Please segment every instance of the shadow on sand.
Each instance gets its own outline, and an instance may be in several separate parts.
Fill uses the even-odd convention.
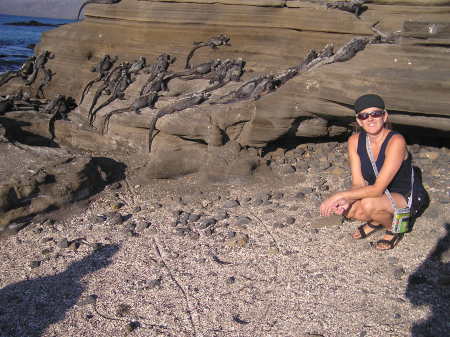
[[[41,277],[12,284],[0,289],[0,337],[37,337],[42,335],[49,326],[63,319],[67,310],[75,305],[84,291],[84,287],[80,281],[82,277],[107,266],[111,263],[111,258],[119,249],[119,245],[107,245],[95,251],[88,256],[79,261],[72,263],[65,271],[52,276]]]
[[[446,337],[450,336],[450,223],[444,225],[447,231],[446,235],[440,239],[427,258],[409,278],[406,292],[406,296],[414,306],[421,306],[426,305],[430,307],[431,314],[426,319],[415,322],[410,333],[412,337]]]

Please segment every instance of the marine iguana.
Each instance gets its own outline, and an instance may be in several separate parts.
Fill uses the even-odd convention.
[[[203,92],[195,93],[162,108],[154,115],[150,122],[149,127],[149,132],[148,151],[151,152],[151,148],[153,139],[153,133],[155,129],[156,123],[159,118],[166,115],[189,108],[202,103],[208,99],[210,94]]]
[[[152,91],[147,88],[152,86],[152,83],[160,73],[166,74],[169,66],[175,62],[176,58],[164,53],[164,54],[159,55],[155,63],[144,69],[144,73],[150,74],[146,81],[146,82],[142,87],[139,95],[142,96],[146,93]]]
[[[165,72],[161,72],[156,75],[154,79],[145,86],[141,96],[147,95],[148,94],[152,92],[168,91],[166,75],[168,74]]]
[[[260,75],[246,82],[239,88],[226,94],[218,99],[219,101],[212,102],[209,104],[227,104],[236,102],[241,100],[252,99],[257,100],[264,94],[268,92],[273,91],[276,87],[276,82],[273,75]],[[230,97],[230,99],[223,101],[221,100]]]
[[[360,14],[367,9],[367,6],[362,6],[369,0],[351,0],[349,1],[340,1],[330,2],[326,4],[326,8],[330,8],[337,9],[348,12],[352,13],[359,19]]]
[[[376,34],[374,38],[369,42],[373,44],[382,43],[395,44],[401,36],[397,33],[385,33],[375,27],[381,22],[377,21],[371,26],[371,30]]]
[[[71,97],[67,97],[67,98],[63,95],[58,94],[55,98],[50,101],[44,109],[42,113],[52,114],[52,115],[49,121],[48,130],[50,134],[52,142],[56,136],[55,133],[55,121],[59,119],[68,120],[68,113],[72,110],[77,106],[74,99]]]
[[[38,56],[36,58],[33,67],[33,72],[27,79],[25,83],[28,86],[32,85],[34,82],[38,74],[39,70],[44,70],[45,66],[49,59],[54,59],[55,55],[49,51],[46,50]]]
[[[112,69],[105,77],[102,84],[98,87],[94,95],[88,114],[89,118],[90,117],[95,106],[100,96],[104,93],[109,95],[113,91],[116,84],[122,76],[122,70],[130,66],[128,62],[122,62],[120,65]]]
[[[92,66],[91,72],[96,72],[100,74],[94,79],[88,82],[88,83],[83,90],[81,98],[79,104],[81,105],[85,97],[85,96],[89,91],[93,84],[102,80],[106,77],[116,61],[117,61],[118,57],[116,56],[112,59],[110,55],[106,54],[99,63],[97,63],[93,68]]]
[[[0,115],[2,115],[6,113],[14,110],[14,100],[12,97],[8,96],[4,97],[6,98],[0,98]]]
[[[44,76],[44,78],[38,88],[36,93],[36,97],[39,98],[45,98],[44,87],[48,86],[50,82],[55,74],[51,69],[49,69],[43,68]]]
[[[111,103],[117,99],[123,99],[125,91],[128,87],[133,81],[129,72],[129,66],[125,67],[121,70],[121,75],[115,84],[110,97],[98,107],[90,113],[89,118],[89,122],[90,126],[93,126],[97,112]]]
[[[147,107],[154,108],[154,104],[155,104],[158,98],[157,92],[150,92],[149,94],[142,96],[138,97],[130,106],[123,108],[114,110],[105,115],[102,127],[102,136],[108,131],[110,119],[113,115],[129,111],[133,111],[137,114],[140,114],[140,110]]]
[[[216,66],[209,77],[210,79],[209,83],[214,84],[203,91],[208,92],[216,90],[222,87],[231,81],[239,82],[242,75],[243,75],[246,62],[241,58],[237,58],[239,59],[231,60],[227,59],[221,63]]]
[[[77,17],[77,21],[79,21],[82,9],[87,5],[90,4],[115,4],[120,2],[122,0],[89,0],[85,2],[84,2],[79,9]]]
[[[141,56],[140,56],[138,60],[134,61],[131,65],[129,71],[130,74],[135,75],[146,66],[146,58]]]
[[[231,46],[230,42],[229,44],[230,38],[224,34],[220,34],[216,36],[209,39],[208,41],[204,42],[193,42],[194,46],[189,53],[186,60],[185,69],[189,69],[191,68],[190,61],[193,56],[195,51],[200,48],[205,47],[209,47],[213,49],[215,49],[219,47],[220,46]]]
[[[24,80],[33,73],[34,65],[34,63],[36,58],[35,56],[31,56],[22,64],[19,70],[15,71],[9,71],[2,74],[0,78],[0,86],[7,83],[8,82],[12,79],[17,77],[21,77]]]
[[[194,68],[186,70],[182,72],[174,73],[167,77],[166,80],[169,81],[173,79],[178,78],[185,80],[191,80],[195,79],[204,78],[204,74],[205,75],[209,73],[221,63],[221,59],[218,59],[197,65]]]

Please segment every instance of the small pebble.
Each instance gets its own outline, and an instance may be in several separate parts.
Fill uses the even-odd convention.
[[[35,260],[36,261],[31,261],[29,265],[32,269],[37,268],[41,265],[41,261]]]
[[[230,200],[226,202],[223,205],[224,208],[234,208],[240,206],[239,202],[236,200]]]

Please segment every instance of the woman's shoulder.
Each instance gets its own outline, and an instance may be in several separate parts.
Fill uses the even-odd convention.
[[[352,144],[357,144],[358,142],[358,140],[360,136],[361,132],[356,132],[358,133],[354,133],[349,137],[348,141],[349,145]]]
[[[392,136],[391,137],[390,143],[394,142],[400,145],[400,144],[404,144],[406,147],[406,141],[402,134],[399,134],[401,133],[395,131],[391,131]]]

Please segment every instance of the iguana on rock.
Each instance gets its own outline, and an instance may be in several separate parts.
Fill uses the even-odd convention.
[[[106,54],[102,59],[102,60],[93,67],[92,66],[91,72],[95,72],[99,73],[98,77],[88,82],[88,83],[83,90],[81,98],[79,104],[81,105],[85,97],[89,91],[93,84],[102,80],[106,77],[116,61],[117,61],[118,57],[111,58],[110,55]]]
[[[22,78],[22,80],[25,80],[33,73],[34,65],[36,58],[35,56],[31,56],[22,64],[19,70],[15,71],[9,71],[4,73],[0,75],[0,86],[7,83],[8,82],[12,79],[18,77]]]
[[[48,114],[52,115],[49,121],[48,130],[50,134],[52,141],[56,137],[55,132],[55,121],[59,119],[68,120],[68,113],[72,110],[77,106],[74,99],[71,97],[67,97],[67,98],[63,95],[59,94],[47,104],[42,112]]]
[[[77,17],[77,21],[79,21],[82,9],[87,5],[90,4],[115,4],[120,2],[122,0],[89,0],[85,2],[84,2],[79,9]]]
[[[164,54],[159,55],[155,63],[143,69],[145,73],[150,74],[146,81],[146,82],[142,87],[139,96],[143,96],[151,91],[157,91],[152,89],[149,89],[149,87],[155,86],[154,80],[156,79],[160,81],[160,85],[164,87],[165,83],[162,82],[163,80],[159,74],[163,74],[166,75],[168,70],[169,66],[175,62],[176,58],[164,53]]]
[[[209,93],[199,92],[201,93],[195,93],[175,102],[164,107],[159,110],[154,116],[151,120],[149,126],[149,134],[148,151],[151,152],[151,148],[153,140],[153,133],[155,129],[157,120],[161,117],[178,111],[181,111],[194,106],[202,103],[209,98]]]
[[[113,84],[114,86],[110,96],[106,101],[99,105],[95,110],[91,110],[89,117],[89,122],[90,126],[93,126],[97,112],[111,103],[117,99],[123,99],[125,91],[132,82],[133,82],[130,75],[129,70],[129,63],[128,66],[122,67],[121,74],[118,80]]]
[[[37,77],[39,71],[45,69],[45,66],[49,59],[54,59],[55,55],[49,51],[46,50],[38,56],[36,58],[33,65],[33,72],[27,79],[25,83],[25,84],[29,86],[32,85]]]
[[[246,82],[239,88],[221,97],[216,101],[209,103],[212,104],[227,104],[236,102],[242,100],[252,99],[256,100],[260,98],[262,95],[274,90],[276,87],[276,82],[273,75],[262,75],[254,78]]]
[[[130,106],[123,108],[114,110],[105,115],[102,128],[102,132],[103,136],[108,131],[109,125],[110,120],[113,115],[129,111],[133,111],[137,114],[140,114],[140,110],[147,107],[153,108],[158,98],[157,92],[151,92],[143,96],[138,97]]]
[[[44,86],[45,87],[47,87],[51,81],[55,73],[53,73],[51,69],[49,69],[43,68],[44,76],[44,78],[38,88],[36,93],[36,97],[39,98],[45,98]]]
[[[205,47],[209,47],[213,49],[215,49],[219,47],[220,46],[231,46],[230,42],[229,44],[230,38],[224,34],[220,34],[216,36],[209,39],[208,41],[204,42],[193,42],[194,46],[189,53],[186,60],[185,69],[189,69],[191,68],[190,61],[193,56],[195,51],[200,48]]]
[[[330,2],[326,4],[326,8],[330,8],[337,9],[348,12],[353,13],[359,20],[359,16],[367,7],[363,5],[369,1],[367,0],[351,0],[349,1],[340,1]]]
[[[167,77],[166,80],[169,81],[173,79],[178,78],[185,80],[190,80],[204,78],[204,74],[205,75],[209,73],[221,63],[221,59],[218,59],[203,63],[195,66],[191,69],[186,70],[182,72],[174,73]]]

